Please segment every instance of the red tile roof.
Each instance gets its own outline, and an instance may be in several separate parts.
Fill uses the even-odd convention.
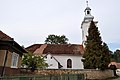
[[[13,38],[12,38],[6,34],[4,33],[0,30],[0,46],[1,44],[0,49],[4,50],[5,49],[13,50],[19,53],[24,54],[22,53],[27,53],[18,43],[13,40]]]
[[[83,46],[82,45],[74,44],[35,44],[31,46],[26,48],[27,50],[35,54],[39,55],[44,54],[49,54],[47,53],[54,54],[58,54],[56,55],[60,54],[58,55],[63,54],[76,55],[82,55],[84,52]]]
[[[1,31],[0,32],[0,40],[4,40],[9,41],[14,39],[12,38],[6,34]]]
[[[39,48],[42,44],[34,44],[26,48],[26,50],[32,53],[34,53],[35,50]]]
[[[34,51],[34,54],[39,55],[41,55],[44,51],[47,46],[47,44],[44,44],[42,45]]]

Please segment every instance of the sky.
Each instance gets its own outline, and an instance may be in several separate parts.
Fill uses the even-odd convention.
[[[46,38],[49,34],[61,35],[65,35],[69,40],[68,44],[69,43],[74,44],[82,44],[82,35],[81,24],[83,20],[85,15],[84,11],[86,7],[86,1],[84,0],[0,0],[0,30],[2,31],[11,37],[18,43],[27,47],[33,44],[43,44]],[[119,37],[120,31],[120,4],[119,6],[120,0],[88,0],[89,4],[89,6],[91,9],[91,13],[94,17],[94,21],[98,21],[98,22],[97,26],[99,30],[103,41],[107,43],[110,49],[110,50],[115,51],[116,49],[120,49],[120,35]]]

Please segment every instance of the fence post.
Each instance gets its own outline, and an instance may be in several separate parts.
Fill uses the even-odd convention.
[[[69,71],[68,73],[68,80],[69,80]]]
[[[51,73],[50,75],[50,80],[51,80]]]

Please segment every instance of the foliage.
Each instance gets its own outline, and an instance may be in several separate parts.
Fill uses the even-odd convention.
[[[67,39],[65,35],[60,36],[54,35],[48,35],[48,36],[45,41],[46,44],[67,44],[68,38]]]
[[[98,27],[96,27],[93,21],[92,21],[88,30],[87,42],[86,40],[85,45],[85,53],[84,53],[82,61],[83,61],[84,67],[86,69],[96,69],[97,68],[103,70],[108,68],[108,65],[110,61],[110,56],[109,58],[110,55],[109,50],[107,44],[102,42],[100,34],[98,30]]]
[[[108,52],[110,53],[110,61],[113,62],[115,61],[114,57],[114,53],[112,51]]]
[[[120,62],[120,50],[118,48],[114,53],[114,59],[116,62]]]
[[[109,49],[106,43],[103,43],[102,47],[103,45],[102,49],[101,60],[100,58],[101,62],[102,66],[101,64],[100,69],[105,70],[103,69],[107,69],[110,62],[111,56],[110,50]]]
[[[48,66],[47,62],[46,64],[43,57],[41,56],[36,56],[31,53],[27,53],[29,54],[24,54],[22,61],[22,66],[28,68],[29,70],[30,68],[32,72],[33,71],[37,68],[44,68],[48,67]]]

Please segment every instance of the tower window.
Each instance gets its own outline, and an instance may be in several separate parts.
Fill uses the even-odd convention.
[[[73,60],[69,59],[67,61],[67,68],[72,68],[72,61]]]
[[[87,14],[90,14],[90,11],[87,11]]]
[[[51,58],[52,60],[52,57]]]

